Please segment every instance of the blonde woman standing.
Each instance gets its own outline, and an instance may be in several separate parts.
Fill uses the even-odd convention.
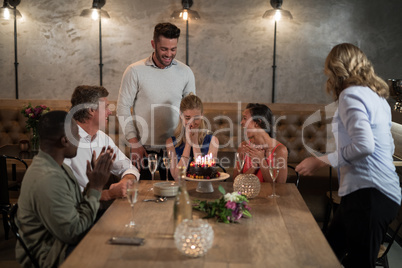
[[[332,94],[338,103],[338,108],[334,116],[332,124],[333,131],[337,145],[336,151],[320,158],[311,157],[306,159],[295,168],[302,175],[312,175],[316,169],[329,165],[337,168],[340,183],[338,193],[342,197],[340,205],[335,214],[326,235],[328,241],[338,258],[345,267],[374,267],[383,237],[389,224],[397,214],[401,201],[401,190],[399,180],[392,162],[394,147],[393,139],[391,133],[391,114],[390,107],[386,100],[389,94],[389,89],[386,83],[375,74],[373,66],[362,51],[357,47],[351,44],[344,43],[334,47],[326,58],[324,71],[328,78],[326,86],[328,92]]]

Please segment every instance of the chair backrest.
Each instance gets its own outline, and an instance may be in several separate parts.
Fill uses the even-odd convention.
[[[402,226],[402,222],[400,222],[397,226],[395,231],[392,235],[388,235],[388,233],[384,236],[390,236],[387,238],[385,238],[385,241],[389,243],[388,244],[387,246],[381,245],[381,247],[385,248],[385,250],[381,248],[376,261],[376,267],[379,266],[388,268],[389,266],[388,262],[387,255],[397,236],[399,231]]]
[[[26,245],[19,233],[19,231],[18,227],[15,222],[15,218],[17,213],[18,208],[18,204],[15,204],[11,209],[9,213],[8,222],[11,229],[13,233],[16,237],[19,242],[25,251],[28,256],[34,267],[38,268],[40,267],[37,261],[33,256]]]
[[[299,187],[300,177],[299,173],[295,171],[295,167],[294,167],[290,165],[287,166],[289,167],[287,168],[292,169],[296,176],[296,180],[294,182],[297,188]],[[289,175],[288,176],[289,178]]]
[[[8,182],[7,165],[6,160],[6,156],[2,155],[0,155],[0,205],[5,205],[9,206],[10,202],[9,201]]]
[[[383,243],[380,248],[376,262],[376,266],[379,266],[388,268],[389,266],[387,255],[397,236],[399,231],[402,227],[402,205],[401,203],[397,216],[394,220],[388,227],[387,231],[383,239]],[[393,231],[394,227],[396,229]]]
[[[27,163],[23,160],[19,158],[5,155],[0,155],[0,205],[10,205],[9,190],[9,178],[7,168],[7,159],[11,159],[15,161],[21,162],[25,167],[26,170],[28,167]],[[13,172],[15,172],[15,168],[13,166]],[[12,175],[15,176],[15,174]]]
[[[220,167],[224,173],[228,172],[226,170],[221,164],[217,163],[216,162],[216,166]]]

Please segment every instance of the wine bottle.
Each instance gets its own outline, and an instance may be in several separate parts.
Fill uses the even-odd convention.
[[[185,176],[186,176],[186,167],[179,167],[179,187],[178,192],[176,196],[173,209],[174,215],[174,231],[178,225],[185,219],[192,219],[192,207],[190,198],[188,192],[187,192]]]

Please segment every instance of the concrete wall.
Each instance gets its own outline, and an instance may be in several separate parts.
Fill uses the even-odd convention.
[[[324,91],[325,77],[322,70],[325,57],[334,45],[341,42],[351,42],[361,47],[373,62],[377,72],[383,78],[402,78],[402,0],[375,1],[371,0],[284,0],[283,9],[290,10],[294,17],[293,21],[279,21],[277,35],[277,102],[290,103],[327,103],[332,100]],[[262,19],[263,12],[271,8],[268,0],[195,0],[192,9],[199,12],[201,20],[190,22],[190,65],[196,77],[197,93],[205,102],[271,102],[272,76],[273,32],[274,25],[272,21]],[[98,22],[78,16],[83,9],[91,7],[92,0],[22,0],[18,8],[24,17],[18,23],[19,99],[69,99],[74,88],[80,84],[99,84]],[[115,0],[107,2],[103,8],[109,12],[111,19],[103,21],[103,51],[104,71],[103,84],[110,92],[110,99],[116,100],[123,72],[130,63],[149,56],[152,50],[150,42],[154,25],[159,22],[168,21],[175,23],[181,28],[183,34],[179,41],[178,60],[185,61],[185,22],[170,20],[170,14],[181,7],[181,0]],[[0,98],[15,98],[13,27],[12,21],[0,21]]]

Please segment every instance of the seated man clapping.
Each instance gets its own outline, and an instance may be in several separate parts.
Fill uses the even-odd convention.
[[[19,207],[16,222],[19,227],[21,237],[25,242],[31,253],[38,262],[40,267],[57,267],[63,262],[67,254],[80,240],[94,223],[100,203],[99,201],[103,187],[108,180],[113,158],[113,150],[104,148],[95,165],[95,157],[85,163],[86,167],[86,176],[90,182],[85,196],[82,195],[79,185],[71,169],[63,163],[63,159],[73,157],[77,154],[78,136],[78,128],[75,120],[67,120],[67,111],[53,111],[43,115],[39,122],[40,147],[39,154],[35,156],[22,181],[21,192],[18,201]],[[21,245],[17,241],[16,250],[16,258],[23,267],[32,267],[31,262]],[[65,126],[69,131],[65,132]]]
[[[93,152],[99,153],[104,146],[109,146],[115,150],[116,158],[111,169],[111,173],[122,179],[119,182],[111,185],[110,188],[102,191],[101,201],[106,201],[126,196],[126,180],[132,178],[139,179],[140,175],[137,169],[132,164],[130,159],[118,148],[110,137],[102,131],[106,126],[108,118],[111,113],[109,109],[109,104],[107,97],[109,93],[104,87],[98,86],[78,86],[75,90],[71,99],[72,107],[70,113],[73,113],[73,117],[77,122],[79,130],[80,142],[76,157],[71,159],[65,159],[65,163],[72,169],[82,189],[86,187],[88,180],[86,173],[86,169],[85,162],[90,159]]]

